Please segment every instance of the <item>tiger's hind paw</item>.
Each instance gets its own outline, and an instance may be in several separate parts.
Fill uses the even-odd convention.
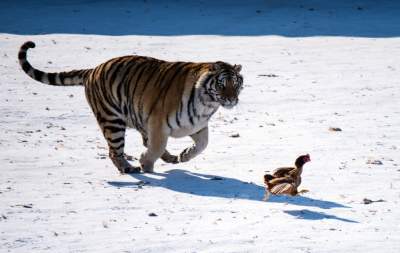
[[[118,170],[121,174],[140,173],[140,167],[135,167],[130,164],[125,158],[125,157],[121,155],[122,156],[111,156],[111,159],[113,163]]]
[[[160,158],[165,162],[168,163],[175,164],[179,163],[179,159],[178,156],[167,154],[169,155],[164,155]]]
[[[140,173],[141,169],[141,168],[137,166],[133,166],[129,164],[128,166],[118,168],[119,172],[122,174],[133,174]]]
[[[121,173],[125,174],[135,174],[140,173],[141,169],[142,168],[138,167],[130,166],[131,167],[126,167],[124,168],[124,172]]]

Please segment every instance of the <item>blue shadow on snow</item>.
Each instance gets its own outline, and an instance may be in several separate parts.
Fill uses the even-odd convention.
[[[262,201],[265,189],[264,187],[251,183],[246,182],[233,178],[202,174],[179,169],[175,169],[163,173],[141,174],[129,174],[134,178],[144,182],[151,187],[162,187],[173,191],[207,197],[215,197],[233,199],[242,199],[258,201]],[[286,203],[293,205],[309,207],[318,207],[323,209],[338,208],[350,208],[342,204],[331,201],[322,200],[301,196],[290,197],[282,196],[271,196],[267,203],[269,202]],[[115,187],[138,187],[138,182],[114,181],[110,181],[107,183]]]
[[[331,219],[345,222],[354,223],[359,223],[356,221],[352,220],[338,217],[334,215],[329,215],[322,212],[319,212],[307,210],[303,209],[304,210],[289,210],[283,211],[286,213],[293,216],[301,219],[310,220],[316,220]]]

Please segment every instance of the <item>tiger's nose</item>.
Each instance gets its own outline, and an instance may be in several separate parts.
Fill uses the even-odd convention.
[[[225,107],[230,108],[231,108],[237,105],[238,103],[238,99],[234,98],[236,99],[227,99],[226,104],[225,102]]]
[[[233,106],[236,106],[238,103],[238,99],[236,99],[232,102]]]

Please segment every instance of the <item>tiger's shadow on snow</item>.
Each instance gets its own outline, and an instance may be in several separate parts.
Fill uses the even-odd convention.
[[[192,172],[186,170],[174,169],[163,173],[141,174],[129,174],[134,178],[142,182],[110,181],[107,183],[115,187],[137,187],[142,184],[147,185],[144,187],[162,187],[173,191],[207,197],[215,197],[231,199],[242,199],[258,201],[262,201],[264,193],[264,187],[253,183],[246,182],[233,178],[210,175]],[[283,196],[271,196],[268,202],[285,203],[306,207],[318,207],[323,209],[338,208],[349,208],[349,207],[339,203],[302,196],[289,197]]]

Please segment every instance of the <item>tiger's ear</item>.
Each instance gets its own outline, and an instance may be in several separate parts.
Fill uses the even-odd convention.
[[[215,75],[219,73],[222,69],[221,62],[214,62],[216,63],[212,63],[209,69],[209,73],[212,73],[210,74]]]
[[[234,67],[235,71],[239,73],[242,69],[242,65],[238,64],[237,66],[235,63]]]
[[[222,67],[223,62],[219,61],[215,62],[212,66],[212,70],[215,71],[219,71],[223,68]]]

